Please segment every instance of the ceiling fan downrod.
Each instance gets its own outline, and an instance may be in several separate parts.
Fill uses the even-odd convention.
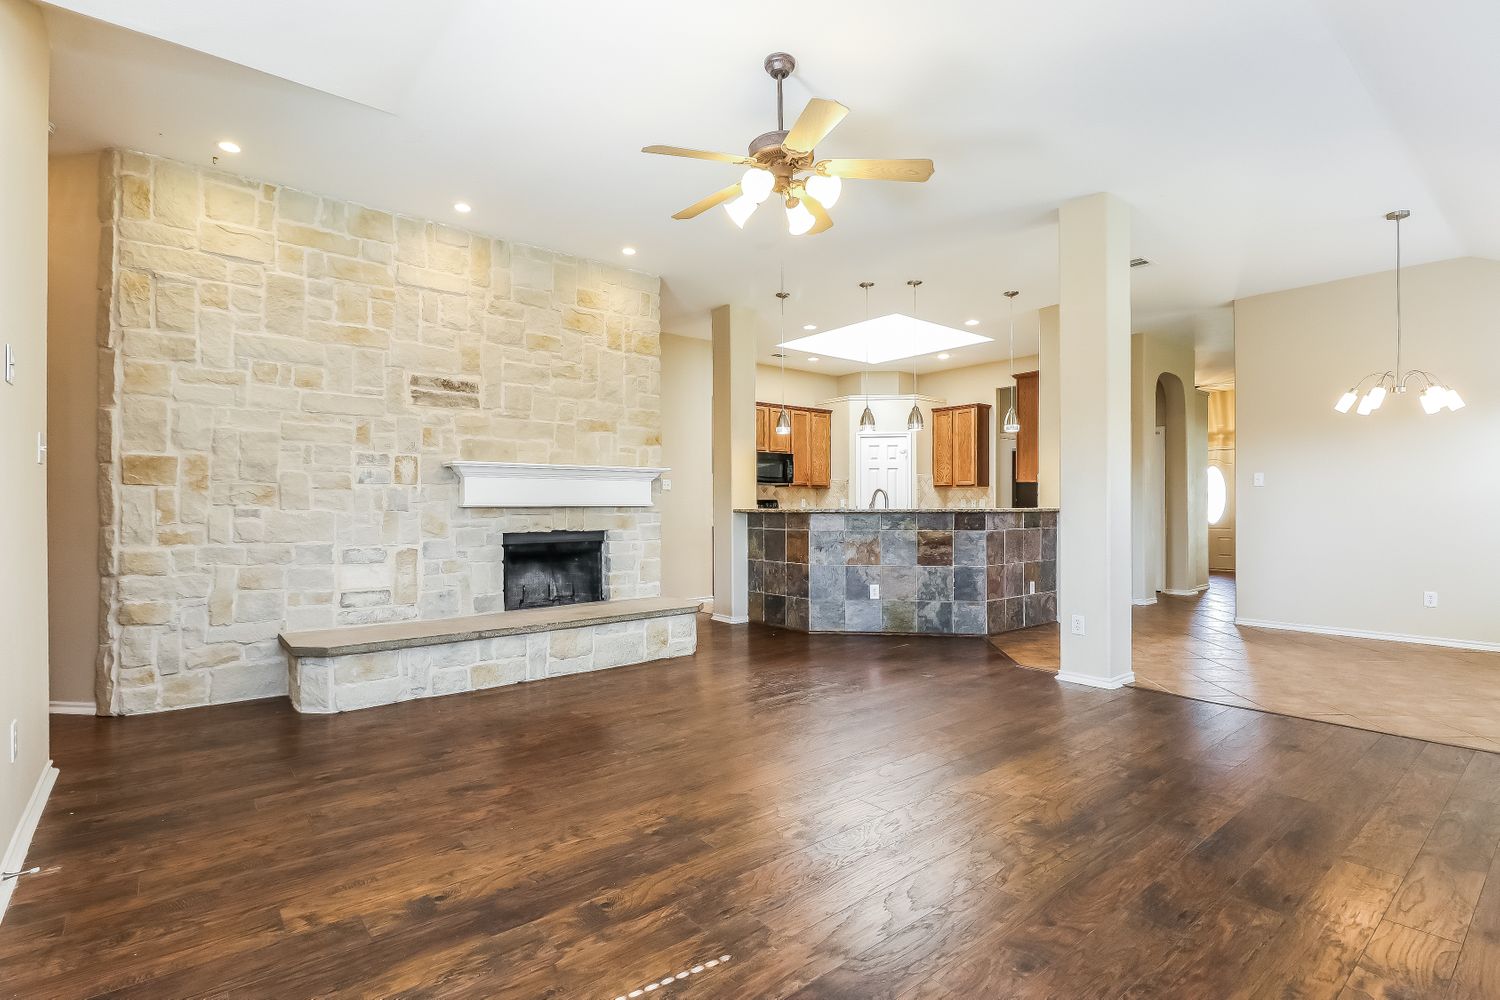
[[[774,52],[766,57],[763,64],[766,72],[776,81],[777,113],[777,131],[784,131],[783,94],[783,80],[795,70],[796,62],[793,56],[784,52]]]

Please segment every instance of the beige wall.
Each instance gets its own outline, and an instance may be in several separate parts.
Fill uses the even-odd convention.
[[[712,442],[710,414],[712,403],[712,344],[703,339],[664,335],[661,339],[662,389],[662,454],[673,488],[658,495],[662,524],[662,590],[667,596],[710,597],[713,591]]]
[[[1393,276],[1387,272],[1243,299],[1235,303],[1236,369],[1237,613],[1242,620],[1499,647],[1500,523],[1500,464],[1493,459],[1500,434],[1500,399],[1492,373],[1500,369],[1500,261],[1457,259],[1407,269],[1404,276],[1405,362],[1433,371],[1462,391],[1469,406],[1456,413],[1424,414],[1415,396],[1391,397],[1370,417],[1336,413],[1332,404],[1357,378],[1394,364]],[[1438,591],[1439,607],[1423,608],[1423,591]],[[1264,487],[1251,486],[1255,473],[1264,473]]]
[[[296,629],[486,612],[502,607],[502,535],[507,531],[604,530],[608,596],[626,599],[660,592],[660,525],[655,509],[486,510],[458,508],[456,478],[444,464],[456,460],[660,466],[659,279],[649,275],[142,154],[111,153],[106,208],[114,237],[108,346],[101,358],[101,407],[109,460],[101,492],[105,530],[103,701],[114,712],[146,711],[285,694],[288,676],[277,633]]]
[[[49,162],[47,347],[48,351],[48,546],[50,623],[50,690],[52,701],[94,704],[99,627],[99,578],[96,540],[99,524],[97,485],[99,473],[96,396],[99,318],[100,154],[92,153],[55,158]]]
[[[0,661],[0,852],[0,862],[18,864],[25,839],[21,821],[49,766],[46,504],[46,470],[37,457],[38,437],[47,427],[46,366],[46,259],[47,222],[48,48],[40,10],[19,0],[0,0],[0,199],[0,342],[13,346],[17,364],[14,384],[0,380],[0,551],[5,565],[0,577],[0,632],[5,646]],[[19,754],[13,765],[9,760],[10,726],[18,726]],[[14,883],[0,884],[0,911],[8,899]]]
[[[1207,441],[1207,394],[1194,387],[1194,349],[1192,341],[1143,333],[1132,336],[1132,599],[1138,603],[1148,603],[1155,598],[1155,570],[1162,545],[1168,550],[1164,589],[1181,594],[1193,592],[1208,585],[1206,498]],[[1157,465],[1154,431],[1158,424],[1158,382],[1166,394],[1166,459],[1165,474]],[[1164,474],[1167,484],[1167,535],[1164,539],[1152,496]]]

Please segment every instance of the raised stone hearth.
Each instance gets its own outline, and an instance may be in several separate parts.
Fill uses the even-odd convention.
[[[289,658],[288,688],[294,708],[305,713],[331,713],[482,689],[688,655],[696,651],[696,602],[655,598],[601,602],[551,609],[509,612],[442,620],[286,633],[279,639]]]

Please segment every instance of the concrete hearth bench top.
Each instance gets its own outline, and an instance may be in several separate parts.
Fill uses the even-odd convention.
[[[278,637],[283,648],[294,657],[333,657],[422,646],[560,630],[693,613],[701,609],[701,601],[669,598],[636,598],[440,619],[418,620],[283,633]]]

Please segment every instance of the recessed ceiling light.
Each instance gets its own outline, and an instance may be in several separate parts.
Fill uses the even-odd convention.
[[[819,361],[819,357],[811,356],[807,358],[808,363],[809,362],[815,363]]]
[[[823,356],[830,356],[869,365],[876,365],[930,353],[934,349],[948,349],[989,342],[989,338],[914,318],[898,313],[892,313],[828,331],[821,332],[789,342],[786,346],[805,351],[811,349]]]
[[[461,201],[454,203],[453,207],[456,212],[463,214],[468,214],[472,210],[470,204]]]
[[[241,147],[236,143],[230,140],[224,140],[217,143],[217,147],[223,152],[233,154],[237,154],[241,152]]]
[[[972,318],[965,321],[965,325],[969,327],[973,327],[979,325],[980,321],[979,319]]]
[[[814,324],[806,324],[801,328],[805,331],[815,331],[818,327]]]
[[[939,360],[947,360],[952,356],[948,353],[944,352],[937,355]]]
[[[630,246],[622,247],[622,253],[627,256],[634,256],[637,252],[636,248]]]

